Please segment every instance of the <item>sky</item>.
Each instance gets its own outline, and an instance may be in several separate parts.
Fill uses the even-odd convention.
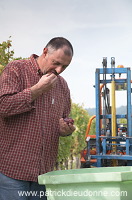
[[[62,74],[69,86],[71,93],[72,102],[82,105],[86,108],[91,108],[95,107],[95,88],[93,87],[95,84],[95,72],[96,68],[102,68],[102,63],[103,57],[107,57],[108,67],[110,67],[111,57],[115,57],[116,62],[115,66],[122,64],[125,67],[132,67],[132,0],[47,0],[0,0],[0,43],[9,39],[9,36],[11,36],[12,43],[15,54],[13,55],[16,57],[28,57],[34,53],[38,55],[41,55],[43,49],[50,39],[54,37],[61,36],[67,38],[72,43],[74,50],[74,56],[72,62]],[[118,107],[127,103],[123,93],[118,93],[116,103]]]

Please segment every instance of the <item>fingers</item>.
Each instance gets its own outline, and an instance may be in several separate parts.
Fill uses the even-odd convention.
[[[57,80],[57,76],[53,73],[47,73],[49,74],[43,75],[43,78],[48,78],[46,79],[52,82],[52,83],[56,81]]]
[[[51,84],[55,82],[56,80],[57,82],[57,76],[52,73],[50,74],[46,74],[42,76],[40,80],[42,79],[43,81],[43,83]]]
[[[32,101],[33,101],[39,96],[52,89],[55,85],[57,81],[57,76],[55,74],[51,73],[50,74],[46,74],[42,76],[38,82],[38,83],[31,87]]]
[[[53,74],[46,74],[42,76],[37,84],[38,89],[41,90],[42,93],[46,92],[53,88],[57,81],[57,76],[52,73]]]
[[[55,69],[53,69],[50,71],[46,73],[50,75],[51,74],[53,74],[57,76],[59,75]]]
[[[74,132],[76,128],[73,124],[70,124],[68,125],[72,133],[73,132]]]
[[[66,124],[68,123],[64,121],[62,117],[59,122],[60,124],[60,135],[62,136],[66,136],[72,134],[75,130],[76,129],[74,125],[71,123]]]
[[[57,76],[52,73],[53,74],[48,75],[47,78],[48,84],[52,87],[56,84],[57,80]]]

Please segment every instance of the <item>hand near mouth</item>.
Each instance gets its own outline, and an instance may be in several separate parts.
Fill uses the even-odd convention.
[[[59,75],[56,70],[52,70],[52,74],[53,72],[57,77]]]
[[[50,90],[54,87],[56,83],[58,78],[57,79],[57,75],[53,74],[55,73],[50,72],[48,73],[47,73],[40,78],[39,82],[35,85],[31,87],[32,99],[33,100],[35,100],[37,97]]]
[[[47,74],[51,75],[52,73],[57,76],[59,75],[55,69],[52,70],[46,73]]]

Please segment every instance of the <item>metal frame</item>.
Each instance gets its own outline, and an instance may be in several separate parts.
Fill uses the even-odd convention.
[[[115,82],[118,83],[127,83],[127,114],[117,115],[116,114],[116,119],[121,118],[126,118],[127,120],[127,133],[128,137],[126,137],[125,141],[125,145],[126,155],[110,155],[106,154],[107,144],[108,139],[110,142],[115,141],[117,146],[118,146],[120,139],[122,142],[122,139],[118,137],[112,138],[113,137],[110,138],[101,136],[101,132],[100,121],[104,116],[102,115],[100,113],[100,84],[103,83],[103,84],[111,83],[111,80],[105,80],[105,83],[104,82],[103,80],[100,80],[100,75],[104,73],[104,69],[100,68],[97,68],[95,74],[95,83],[96,103],[96,146],[97,154],[95,155],[91,155],[91,159],[94,158],[92,159],[96,158],[97,160],[97,167],[101,167],[102,165],[102,159],[110,159],[123,160],[127,160],[127,165],[132,165],[132,130],[131,111],[131,72],[130,68],[105,68],[105,73],[108,74],[126,74],[126,79],[116,79],[115,77]],[[111,114],[105,116],[106,118],[111,118]]]

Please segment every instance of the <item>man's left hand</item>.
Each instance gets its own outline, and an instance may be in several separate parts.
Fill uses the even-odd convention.
[[[60,129],[60,136],[64,136],[62,137],[67,136],[68,136],[72,134],[75,130],[76,129],[74,125],[71,123],[69,123],[65,122],[63,118],[62,117],[59,121]]]

